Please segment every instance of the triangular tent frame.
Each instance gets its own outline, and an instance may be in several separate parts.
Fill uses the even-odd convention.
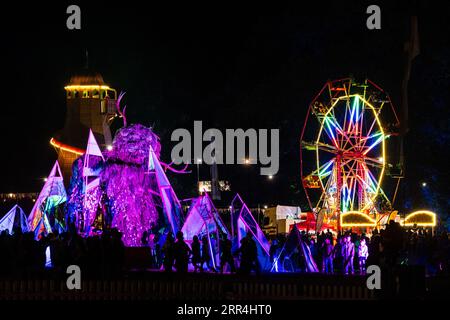
[[[230,205],[231,213],[231,223],[233,243],[233,247],[236,248],[240,245],[240,240],[246,236],[247,232],[251,233],[257,244],[258,250],[258,260],[263,270],[271,268],[268,266],[270,263],[270,244],[263,232],[254,218],[250,210],[242,199],[240,195],[237,193]]]
[[[307,244],[301,239],[301,235],[296,225],[294,225],[292,229],[289,233],[283,246],[279,253],[275,258],[272,265],[271,272],[294,272],[297,270],[291,270],[287,271],[279,267],[279,260],[283,253],[286,255],[290,256],[294,250],[300,248],[302,252],[301,253],[304,259],[306,270],[308,272],[318,272],[317,266],[311,254],[311,252]]]
[[[58,202],[52,205],[59,205],[67,201],[67,194],[64,185],[63,181],[63,177],[58,161],[56,161],[38,197],[28,218],[29,230],[34,232],[44,218],[45,231],[49,233],[53,232],[48,219],[46,211],[47,211],[50,204],[46,203],[48,198],[52,196],[59,196]],[[61,226],[54,226],[57,228],[61,230]]]
[[[28,232],[29,228],[27,218],[24,212],[20,206],[16,204],[13,208],[8,211],[2,219],[0,219],[0,233],[4,230],[8,230],[9,234],[14,234],[14,228],[16,228],[18,223],[22,233]],[[19,219],[19,221],[16,220]]]
[[[86,234],[89,234],[91,227],[95,220],[99,204],[100,206],[101,195],[98,195],[98,189],[100,186],[100,181],[99,172],[94,170],[90,160],[94,157],[100,157],[104,163],[105,160],[103,155],[91,129],[90,128],[89,136],[83,163],[83,189],[84,187],[82,221],[77,221],[79,229]]]
[[[180,230],[183,223],[183,211],[180,202],[175,193],[166,175],[156,154],[151,145],[150,144],[149,151],[148,174],[154,174],[158,185],[159,192],[158,196],[160,196],[165,217],[166,217],[170,225],[172,231],[174,235]]]
[[[183,226],[181,230],[186,240],[191,241],[195,235],[206,235],[208,239],[209,251],[214,269],[218,268],[219,262],[219,245],[220,235],[228,235],[229,233],[219,214],[207,192],[205,192],[198,197],[193,199],[192,203],[189,209]],[[216,237],[216,244],[214,249],[210,240],[213,233]]]

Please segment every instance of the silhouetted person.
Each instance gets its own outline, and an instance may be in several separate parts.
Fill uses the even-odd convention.
[[[271,264],[273,264],[275,259],[275,255],[278,249],[278,241],[276,239],[272,239],[274,240],[271,240],[271,243],[269,251],[270,258]]]
[[[222,274],[223,272],[224,267],[227,262],[230,267],[231,272],[235,273],[234,257],[233,259],[232,250],[232,244],[231,240],[229,240],[227,236],[224,236],[221,245],[220,266],[220,270]]]
[[[151,263],[152,267],[157,267],[157,263],[158,259],[156,254],[156,250],[155,235],[153,234],[149,234],[148,239],[148,245],[150,250],[151,258]]]
[[[174,259],[174,241],[173,237],[172,232],[167,233],[167,237],[162,249],[162,250],[164,254],[163,262],[164,270],[167,272],[172,272],[172,268]]]
[[[368,255],[368,247],[367,247],[365,238],[361,238],[360,243],[358,248],[358,252],[359,266],[360,274],[365,274],[366,272],[366,262]]]
[[[200,268],[202,272],[203,270],[203,266],[205,262],[206,264],[207,269],[210,269],[210,265],[209,264],[211,259],[210,250],[209,244],[210,244],[208,240],[209,240],[207,235],[204,235],[202,238],[201,259]]]
[[[187,273],[188,269],[189,257],[191,250],[187,244],[184,240],[183,233],[179,230],[176,235],[177,240],[174,245],[174,249],[173,249],[175,261],[175,267],[177,271],[178,272],[183,273]]]
[[[258,275],[259,273],[259,264],[257,260],[257,249],[255,241],[252,238],[252,236],[249,231],[241,241],[241,246],[238,251],[241,253],[240,273],[245,275],[249,275],[253,269]]]
[[[343,273],[344,271],[344,237],[342,237],[338,236],[336,244],[334,248],[334,263],[335,269],[336,271],[336,268],[339,273]]]
[[[329,238],[325,238],[325,241],[322,246],[322,272],[325,273],[330,274],[334,273],[333,262],[334,248]]]
[[[318,252],[317,245],[314,239],[310,239],[309,242],[309,247],[311,255],[314,261],[318,261]]]
[[[333,239],[333,235],[331,231],[329,230],[331,229],[327,229],[327,233],[326,233],[325,237],[330,239],[331,242]]]
[[[380,265],[381,251],[380,253],[381,241],[381,237],[377,229],[376,231],[376,228],[373,232],[371,239],[368,246],[368,255],[367,264],[370,265]]]
[[[343,252],[344,266],[344,274],[353,274],[354,272],[354,263],[355,251],[355,247],[351,239],[350,235],[349,235],[344,238]]]
[[[403,238],[403,232],[399,224],[392,220],[391,220],[384,231],[382,238],[383,238],[384,255],[385,255],[387,266],[392,267],[397,263],[397,259],[400,253],[402,247],[403,241],[402,236]]]
[[[201,269],[200,265],[201,261],[201,245],[197,235],[196,234],[193,238],[193,241],[191,246],[192,250],[192,264],[194,267],[194,272],[196,272]]]
[[[159,233],[155,233],[154,236],[153,243],[154,241],[155,259],[154,258],[155,263],[155,267],[159,269],[161,267],[162,257],[162,252],[160,241],[160,237]]]
[[[216,257],[217,252],[216,252],[218,244],[218,239],[216,239],[216,234],[214,233],[210,233],[209,241],[210,241],[211,252],[211,256],[212,268],[214,272],[218,272],[218,266],[216,266]]]

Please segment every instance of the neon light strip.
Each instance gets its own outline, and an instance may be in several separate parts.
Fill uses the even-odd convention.
[[[353,187],[354,183],[354,179],[353,177],[349,179],[349,186],[347,186],[347,191],[346,204],[347,210],[345,211],[348,211],[348,207],[353,208],[352,197],[353,193],[354,195]]]
[[[342,204],[343,208],[342,209],[343,212],[347,212],[348,210],[348,199],[349,193],[348,186],[345,184],[342,189],[342,195],[344,199],[343,203]]]
[[[323,176],[325,171],[334,163],[334,159],[331,160],[322,167],[318,175],[321,176]],[[329,174],[329,172],[325,172],[327,173],[328,176]]]
[[[368,165],[364,164],[365,169],[368,174],[368,179],[372,186],[372,190],[374,190],[377,186],[378,188],[376,180],[371,171],[367,166]],[[389,200],[384,192],[380,186],[378,189],[378,191],[388,202]],[[372,204],[373,203],[373,199],[371,198],[369,198],[369,200]]]
[[[363,150],[368,140],[376,137],[382,135],[382,133],[380,132],[378,132],[374,134],[360,139],[360,143],[353,145],[348,149],[346,150],[347,152],[353,150],[353,149],[359,151]],[[362,125],[361,127],[361,133],[362,131]],[[387,138],[387,137],[388,136],[384,137]],[[346,146],[347,145],[343,146],[346,147]]]
[[[373,187],[376,186],[376,182],[374,177],[370,170],[368,170],[370,169],[366,167],[366,172],[368,172],[368,177],[369,181]],[[382,191],[381,188],[380,190]]]
[[[96,89],[113,90],[109,86],[105,85],[68,85],[70,86],[65,86],[64,89],[69,90],[89,90]]]
[[[354,182],[354,177],[358,174],[354,171],[354,167],[357,162],[355,161],[354,160],[350,167],[348,163],[352,160],[348,161],[342,165],[342,168],[347,167],[347,170],[348,174],[344,177],[345,181],[350,179],[350,187],[347,186],[349,192],[348,195],[348,199],[344,200],[351,204],[350,208],[353,210],[353,207],[355,190],[354,190],[356,185]],[[351,197],[352,201],[350,202]],[[345,170],[343,170],[344,172],[345,174]],[[347,202],[347,206],[348,208],[348,204]],[[348,177],[350,176],[351,178]]]
[[[370,139],[374,138],[380,135],[382,135],[382,133],[381,132],[377,132],[377,133],[371,135],[360,139],[362,140],[360,141],[366,141]]]
[[[353,210],[355,206],[355,201],[356,189],[357,183],[355,178],[353,176],[352,179],[352,187],[353,185],[352,191],[352,193],[351,206],[350,206]]]
[[[413,225],[422,226],[432,226],[432,227],[436,226],[436,215],[434,212],[426,210],[420,210],[412,213],[407,216],[406,217],[403,223],[404,226],[415,226]],[[419,214],[423,214],[428,216],[431,217],[432,221],[433,222],[416,223],[412,222],[408,222],[411,218]]]
[[[375,227],[376,225],[376,223],[372,224],[372,223],[341,223],[341,227],[350,227],[348,228],[357,227]]]
[[[376,182],[375,178],[368,167],[366,165],[367,169],[367,170],[369,174],[369,180],[370,178],[375,186]],[[381,187],[380,186],[379,191],[384,197],[387,201],[390,201],[386,195]]]
[[[50,144],[57,149],[58,149],[72,153],[79,155],[83,155],[85,152],[86,151],[67,145],[62,143],[53,138],[50,139]]]
[[[356,102],[355,120],[355,135],[358,135],[359,123],[360,116],[359,109],[359,98],[355,98]]]
[[[347,124],[348,115],[349,109],[349,103],[347,102],[346,101],[345,110],[343,121],[343,129],[346,130]]]
[[[361,212],[351,211],[353,212],[350,212],[344,213],[340,215],[340,225],[343,227],[375,227],[376,225],[376,221],[374,220],[369,216],[368,215]],[[344,223],[342,219],[350,215],[359,215],[367,219],[368,221],[369,222],[353,223]]]
[[[351,109],[350,120],[349,125],[347,131],[347,132],[351,132],[351,130],[353,123],[353,119],[355,112],[355,105],[357,100],[356,97],[353,101]]]
[[[325,122],[328,129],[328,131],[330,134],[332,138],[334,146],[337,148],[339,148],[337,141],[329,124],[329,120],[326,116],[325,118]]]
[[[360,138],[359,136],[360,142],[363,136],[364,120],[364,105],[363,105],[361,110],[360,125]],[[364,86],[364,90],[363,97],[364,101],[366,98],[366,94],[367,86]],[[369,132],[370,133],[366,133],[366,135],[371,133]]]
[[[332,170],[325,172],[320,174],[319,177],[320,178],[325,178],[329,176],[332,172]]]
[[[343,130],[340,126],[335,117],[334,114],[333,115],[330,120],[331,123],[342,136],[346,138],[346,140],[344,146],[344,147],[349,143],[353,146],[354,146],[353,144],[346,133]],[[334,110],[333,111],[334,113]]]
[[[370,185],[363,179],[358,175],[356,175],[357,179],[362,182],[363,186],[365,185],[373,194],[375,190],[373,187],[373,186]],[[364,209],[367,207],[362,208]]]
[[[384,135],[384,131],[379,120],[379,116],[381,112],[381,108],[377,111],[379,112],[375,112],[375,109],[369,104],[373,109],[374,116],[375,116],[373,121],[371,125],[369,130],[367,131],[366,135],[370,135],[374,127],[375,123],[377,123],[380,128],[383,135]],[[364,145],[365,147],[365,144]]]
[[[363,155],[365,155],[376,146],[384,139],[384,136],[380,136],[372,145],[363,152]]]

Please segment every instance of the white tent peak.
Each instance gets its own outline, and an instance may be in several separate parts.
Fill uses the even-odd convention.
[[[12,209],[11,208],[1,220],[0,218],[0,232],[6,230],[8,230],[9,234],[13,234],[15,225],[15,221],[16,222],[20,225],[17,226],[20,227],[22,232],[28,232],[29,230],[28,224],[27,222],[27,218],[24,212],[20,206],[16,204],[17,205],[14,205]],[[17,217],[17,214],[19,214],[19,217]],[[16,220],[19,219],[18,221]]]
[[[91,129],[90,130],[89,135],[88,142],[85,155],[99,156],[100,157],[104,160],[104,158],[99,146]]]
[[[58,161],[56,161],[48,177],[47,176],[47,181],[46,185],[49,184],[50,180],[55,177],[63,179],[61,178],[63,177],[62,174],[61,169],[59,164]]]
[[[92,157],[100,157],[103,161],[105,160],[99,146],[91,129],[90,130],[90,131],[87,145],[85,155],[84,153],[83,170],[83,175],[85,178],[88,177],[94,177],[98,176],[98,172],[95,172],[92,166],[90,159]]]

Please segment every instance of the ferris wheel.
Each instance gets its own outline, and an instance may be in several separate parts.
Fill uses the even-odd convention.
[[[378,86],[369,80],[357,84],[352,78],[333,81],[328,81],[309,106],[309,110],[303,127],[301,139],[301,168],[302,180],[310,206],[321,219],[326,219],[328,224],[339,224],[339,214],[349,212],[358,212],[374,216],[380,209],[376,207],[379,199],[390,202],[382,188],[382,182],[388,168],[388,157],[387,144],[389,139],[394,133],[399,122],[389,96]]]

